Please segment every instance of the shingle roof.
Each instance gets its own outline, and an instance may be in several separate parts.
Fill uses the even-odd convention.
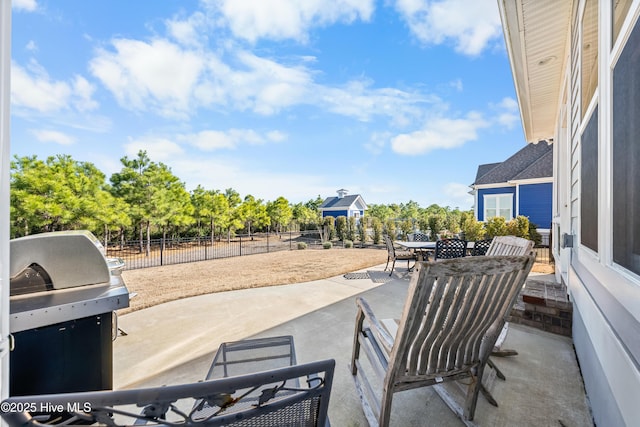
[[[479,165],[477,173],[475,180],[478,181],[480,177],[481,177],[497,166],[501,164],[499,163],[493,163],[489,164]]]
[[[336,208],[348,208],[352,206],[361,195],[346,195],[342,198],[336,197],[330,197],[326,198],[320,207],[321,209]]]
[[[549,177],[553,177],[553,145],[541,142],[536,144],[528,144],[508,159],[502,163],[479,165],[474,185],[490,184],[507,182],[516,179],[527,179]]]

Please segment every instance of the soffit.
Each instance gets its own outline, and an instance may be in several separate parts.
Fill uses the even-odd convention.
[[[498,0],[506,44],[511,64],[526,140],[532,142],[553,138],[556,127],[568,42],[572,1],[542,0]]]

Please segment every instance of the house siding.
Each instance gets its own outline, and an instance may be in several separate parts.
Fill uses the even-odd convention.
[[[323,218],[326,217],[330,216],[336,218],[340,216],[343,216],[348,217],[349,212],[348,210],[344,210],[328,211],[324,210],[326,211],[323,211]]]
[[[516,205],[515,207],[516,199],[515,195],[516,191],[516,186],[509,187],[503,187],[480,189],[477,190],[477,221],[485,221],[484,214],[484,195],[501,194],[510,194],[514,195],[513,200],[512,210],[515,215],[516,209]]]
[[[552,217],[552,199],[553,183],[541,183],[535,184],[520,185],[519,190],[519,205],[518,214],[528,217],[530,222],[534,223],[539,228],[547,229],[551,227]]]
[[[630,132],[640,116],[639,111],[626,122],[617,123],[614,118],[616,103],[637,99],[630,90],[615,92],[612,78],[626,48],[631,47],[636,55],[640,50],[630,37],[639,29],[640,5],[638,1],[629,4],[624,16],[617,16],[615,8],[624,2],[598,1],[598,29],[582,23],[586,0],[573,1],[571,18],[566,28],[557,28],[558,34],[571,37],[565,57],[559,59],[564,66],[561,93],[545,93],[547,85],[530,86],[531,92],[518,94],[521,108],[536,99],[531,93],[561,100],[563,104],[557,111],[554,140],[559,143],[562,156],[554,166],[557,212],[561,218],[556,218],[558,237],[565,233],[575,237],[572,247],[557,250],[556,265],[568,289],[569,297],[573,304],[573,340],[595,423],[599,426],[639,425],[640,411],[638,400],[640,389],[640,276],[616,263],[613,255],[615,244],[614,227],[625,223],[624,218],[617,218],[612,192],[625,183],[615,182],[613,171],[618,166],[613,155],[613,145],[621,126],[627,126]],[[539,52],[535,43],[524,53],[518,48],[526,48],[524,37],[516,47],[509,46],[509,54],[518,88],[528,84],[531,70],[523,70],[522,66],[538,60]],[[521,28],[520,23],[547,7],[546,3],[518,1],[519,7],[526,3],[528,10],[520,8],[512,15],[505,5],[512,5],[511,0],[504,0],[500,3],[506,33],[516,34]],[[593,55],[597,47],[597,86],[594,98],[585,90],[591,104],[582,101],[582,74],[581,65],[582,55]],[[585,214],[597,213],[597,238],[593,249],[584,244],[592,227],[581,208],[584,203],[589,204],[590,190],[595,187],[599,193]],[[596,150],[585,152],[581,138],[595,109],[598,109]],[[526,128],[544,124],[545,111],[537,111],[522,117]],[[598,45],[584,43],[583,35],[598,33]],[[616,18],[621,26],[617,39],[612,41],[612,25]],[[637,67],[633,67],[636,73],[628,77],[631,85],[637,78]],[[633,156],[632,151],[628,149],[620,155]],[[596,168],[587,161],[595,160],[597,156]],[[628,225],[626,233],[634,233]],[[589,184],[592,177],[598,178]]]

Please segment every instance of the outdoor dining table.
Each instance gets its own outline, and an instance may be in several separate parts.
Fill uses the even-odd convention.
[[[417,252],[419,261],[428,260],[428,254],[434,251],[435,249],[436,242],[426,241],[394,241],[397,245],[402,247],[413,252]]]
[[[415,251],[419,251],[419,257],[423,257],[423,253],[429,253],[435,251],[436,243],[435,241],[405,241],[397,240],[393,242],[408,250]],[[467,241],[467,250],[468,252],[472,250],[474,246],[475,242],[473,241]]]

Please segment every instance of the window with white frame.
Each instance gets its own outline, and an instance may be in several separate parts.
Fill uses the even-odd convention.
[[[504,217],[508,221],[513,218],[513,194],[496,194],[492,195],[484,195],[484,221],[494,217]]]
[[[635,273],[640,275],[640,208],[640,145],[637,140],[640,130],[640,80],[637,75],[640,64],[640,22],[637,21],[613,69],[613,124],[612,146],[613,150],[612,197],[613,231],[613,262]]]

